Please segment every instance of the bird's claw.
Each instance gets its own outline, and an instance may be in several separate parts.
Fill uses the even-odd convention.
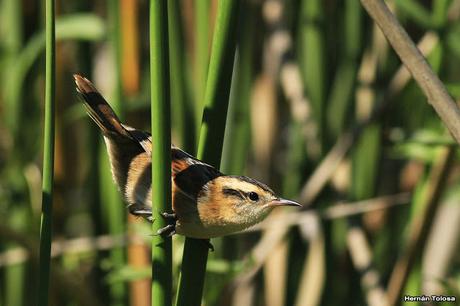
[[[175,230],[175,224],[169,224],[164,227],[157,230],[157,234],[162,236],[163,237],[171,237],[176,233]]]
[[[177,219],[177,218],[175,213],[171,213],[163,212],[159,214],[165,219],[169,221],[171,220],[176,221]]]
[[[161,212],[160,214],[169,224],[164,227],[159,229],[156,234],[163,236],[164,237],[171,237],[176,233],[175,229],[176,225],[177,217],[175,213]]]
[[[161,212],[160,214],[164,219],[168,221],[169,224],[162,228],[157,231],[157,234],[166,237],[171,237],[176,233],[175,229],[177,217],[175,213]],[[151,208],[134,204],[128,206],[129,212],[134,215],[143,217],[152,224],[156,220],[153,216]]]
[[[148,222],[152,223],[156,220],[155,219],[152,214],[152,212],[150,208],[144,206],[140,206],[135,204],[132,204],[128,206],[128,209],[131,214],[145,218]]]

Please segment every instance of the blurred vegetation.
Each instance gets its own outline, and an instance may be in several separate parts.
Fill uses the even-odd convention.
[[[398,291],[395,280],[405,268],[408,280],[403,282],[402,294],[450,294],[460,298],[460,201],[460,167],[457,146],[416,84],[401,66],[400,61],[357,0],[337,1],[301,0],[242,0],[233,28],[237,34],[234,61],[216,66],[231,75],[231,89],[212,93],[229,101],[221,167],[228,174],[249,175],[264,182],[283,195],[303,202],[305,210],[275,210],[262,228],[212,241],[216,250],[208,255],[203,305],[382,305]],[[56,120],[50,305],[150,305],[150,255],[151,226],[142,220],[128,217],[111,177],[101,134],[86,114],[75,93],[72,73],[80,73],[92,80],[130,126],[150,130],[149,25],[149,1],[56,1],[56,8]],[[45,3],[34,0],[0,0],[0,219],[0,306],[29,306],[38,287],[38,250],[41,202],[45,76]],[[209,60],[219,0],[178,0],[168,9],[173,143],[193,154],[197,153],[202,113],[205,108]],[[460,99],[460,2],[455,0],[397,0],[387,1],[406,30],[420,48],[453,97]],[[173,240],[173,292],[177,292],[184,238],[176,235]],[[311,185],[323,180],[327,183],[314,190]]]

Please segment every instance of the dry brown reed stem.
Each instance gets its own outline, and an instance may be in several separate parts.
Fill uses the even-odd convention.
[[[305,206],[310,206],[328,182],[354,142],[357,135],[361,130],[361,128],[357,129],[350,130],[341,135],[335,144],[321,162],[316,168],[303,187],[300,194],[300,202]]]
[[[365,293],[367,305],[376,306],[384,306],[388,305],[388,299],[386,293],[381,284],[379,273],[372,263],[372,259],[373,255],[365,234],[361,226],[351,226],[347,232],[347,244],[354,267],[360,275],[361,279],[361,286]]]
[[[127,250],[128,264],[134,268],[141,269],[149,267],[150,260],[149,256],[150,252],[147,243],[146,243],[140,239],[136,239],[136,234],[129,226],[129,236],[135,239],[129,239],[129,241]],[[133,280],[129,282],[130,292],[130,305],[137,306],[147,306],[151,305],[150,294],[149,294],[151,283],[150,278],[145,278],[143,279]],[[134,225],[136,221],[136,217],[132,215],[128,215],[128,221],[130,225]],[[118,241],[122,243],[126,241]]]
[[[454,21],[460,18],[460,2],[459,0],[456,0],[452,1],[451,5],[449,8],[447,15],[449,21]]]
[[[320,212],[320,216],[324,219],[333,219],[353,216],[359,214],[361,214],[378,210],[387,209],[394,206],[406,204],[410,201],[411,197],[410,193],[404,192],[406,193],[394,194],[396,195],[383,196],[365,200],[347,203],[339,203],[329,207],[324,210]]]
[[[399,305],[401,302],[401,295],[412,267],[417,257],[423,249],[436,212],[439,206],[441,196],[446,184],[447,179],[451,169],[452,162],[455,156],[455,152],[456,148],[450,147],[445,147],[439,154],[432,168],[428,180],[426,192],[423,198],[422,208],[416,217],[414,217],[409,227],[409,233],[407,243],[397,261],[395,265],[388,284],[389,305]]]
[[[430,103],[434,108],[457,142],[460,143],[460,110],[447,91],[442,83],[429,66],[421,52],[417,48],[406,32],[382,0],[360,0],[363,6],[382,31],[389,42],[422,90]]]
[[[235,287],[233,292],[231,302],[229,305],[233,306],[248,305],[253,305],[254,301],[254,297],[256,296],[256,284],[251,279],[247,279],[240,284],[239,285],[236,289]]]
[[[252,147],[254,151],[256,168],[257,170],[257,177],[262,178],[269,178],[270,162],[272,158],[273,148],[275,143],[276,127],[278,123],[277,113],[276,109],[277,101],[276,87],[271,77],[266,74],[261,74],[257,79],[255,79],[251,96],[250,109],[251,116],[250,120],[251,124],[252,134],[257,136],[252,138]]]
[[[320,218],[319,218],[318,214],[310,214],[310,220],[303,222],[299,225],[301,234],[305,240],[309,241],[309,251],[302,271],[298,292],[295,303],[296,306],[311,306],[320,305],[322,295],[326,276],[326,269],[325,240]]]
[[[125,95],[132,96],[138,93],[140,81],[140,57],[139,46],[138,5],[137,0],[123,0],[119,2],[120,7],[121,23],[121,42],[122,46],[121,59],[121,74],[123,91]],[[129,281],[129,288],[130,292],[129,297],[130,301],[130,305],[137,306],[147,306],[151,305],[149,292],[151,283],[149,279]],[[147,245],[142,243],[130,243],[127,248],[127,258],[129,265],[137,268],[141,268],[150,266],[150,258]],[[128,219],[128,224],[133,224],[135,221],[135,217],[129,214]]]
[[[128,242],[138,244],[142,242],[140,237],[131,235],[130,237],[123,235],[116,236],[110,235],[100,235],[102,236],[90,237],[82,237],[68,240],[54,241],[52,244],[51,257],[54,258],[67,254],[75,254],[96,251],[109,250],[118,247],[124,247]],[[6,227],[0,227],[0,237],[6,236],[5,240],[18,242],[23,247],[14,248],[4,252],[0,253],[0,267],[9,265],[22,263],[30,259],[33,260],[36,254],[36,245],[26,239],[27,237]]]
[[[122,43],[123,47],[122,58],[122,83],[125,95],[135,95],[139,90],[140,78],[139,39],[138,14],[138,5],[137,0],[122,0],[120,3],[121,7],[120,11],[121,15],[121,20],[123,24],[121,28],[122,32]]]
[[[289,247],[288,240],[284,239],[274,248],[264,266],[264,293],[266,306],[276,306],[285,304],[287,277],[287,263]]]
[[[427,239],[426,244],[424,248],[422,262],[422,275],[427,276],[422,279],[421,293],[428,295],[440,295],[446,292],[446,288],[459,288],[454,284],[454,278],[450,277],[453,265],[457,262],[458,256],[458,252],[460,245],[460,207],[458,204],[458,193],[453,193],[443,198],[432,224],[432,228]]]
[[[285,218],[286,214],[280,215],[275,218],[270,216],[265,220],[273,220],[271,225],[278,224],[282,226],[276,226],[263,227],[264,234],[257,244],[252,248],[251,252],[247,258],[249,263],[251,263],[244,273],[239,276],[237,282],[244,280],[248,280],[252,278],[259,270],[265,262],[268,257],[273,250],[281,241],[284,237],[288,231],[289,227],[281,225],[285,222],[278,221]]]
[[[404,65],[402,65],[393,77],[388,86],[387,95],[390,99],[397,95],[406,85],[410,81],[411,77],[410,73]],[[429,31],[418,41],[417,47],[424,56],[425,56],[439,43],[439,36],[435,32]]]

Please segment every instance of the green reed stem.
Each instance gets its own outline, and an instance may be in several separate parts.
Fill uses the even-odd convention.
[[[114,86],[113,95],[111,98],[112,106],[119,116],[123,114],[121,99],[122,101],[122,79],[121,75],[122,49],[122,39],[120,14],[120,0],[110,0],[108,3],[108,10],[109,26],[108,37],[110,41],[113,58],[114,78]]]
[[[4,40],[3,44],[5,53],[7,68],[2,73],[5,79],[7,79],[11,70],[17,65],[16,58],[17,54],[20,53],[23,39],[23,29],[22,6],[21,1],[13,0],[3,1],[3,5],[1,14],[2,24],[9,31],[2,39]],[[16,138],[19,125],[18,124],[21,112],[21,104],[17,100],[5,99],[7,112],[4,112],[4,119],[14,138]]]
[[[44,134],[43,171],[42,194],[42,207],[40,233],[40,247],[38,301],[38,306],[44,306],[48,305],[49,280],[50,270],[50,254],[51,248],[52,226],[53,180],[54,175],[53,171],[54,165],[54,134],[55,126],[54,117],[55,109],[54,105],[55,95],[55,19],[54,0],[46,0],[46,20],[45,24],[46,38],[46,66],[45,103]]]
[[[194,56],[195,78],[195,102],[197,121],[197,127],[199,127],[203,108],[204,98],[206,87],[206,82],[209,58],[209,12],[210,0],[202,0],[200,1],[194,1],[195,23],[195,50]],[[198,128],[196,132],[199,132]]]
[[[324,39],[323,20],[324,11],[323,7],[325,4],[320,0],[311,0],[307,1],[301,1],[300,7],[299,30],[299,60],[300,66],[303,76],[305,87],[310,99],[314,118],[319,128],[318,132],[321,140],[323,140],[325,123],[324,124],[326,73],[326,62],[325,58],[326,51]]]
[[[154,233],[168,224],[164,218],[160,216],[158,212],[171,212],[171,146],[170,99],[168,37],[168,2],[164,0],[150,1],[150,63],[151,85],[151,110],[152,138],[155,139],[155,144],[152,148],[152,199],[152,205],[156,219],[152,226]],[[155,234],[152,239],[152,305],[172,305],[172,242],[170,237],[164,238]]]
[[[230,96],[230,102],[227,119],[227,125],[225,133],[224,144],[221,167],[223,172],[229,174],[243,174],[246,167],[246,162],[248,157],[250,144],[250,97],[254,74],[254,63],[253,56],[256,27],[256,21],[251,17],[255,12],[253,5],[246,3],[242,3],[243,8],[241,10],[244,14],[241,18],[241,26],[244,30],[238,38],[238,50],[235,62],[234,81],[232,84],[232,92]]]
[[[229,99],[230,89],[236,46],[236,25],[238,6],[239,1],[224,0],[219,2],[218,11],[216,22],[209,68],[204,101],[205,107],[203,114],[198,153],[199,158],[216,167],[220,165],[227,112]]]
[[[125,233],[125,209],[119,193],[113,181],[110,170],[108,157],[103,142],[100,145],[100,186],[102,191],[100,194],[104,212],[102,215],[107,226],[108,232],[113,235],[119,235]],[[114,71],[113,75],[114,81],[112,93],[110,96],[110,101],[113,108],[120,118],[124,118],[124,111],[122,101],[121,61],[122,48],[121,39],[120,0],[110,0],[108,3],[108,21],[109,25],[107,34],[113,58],[112,65]],[[124,305],[126,300],[126,288],[124,283],[118,282],[110,285],[110,295],[111,305],[118,306]],[[125,265],[126,261],[125,252],[124,248],[120,247],[111,250],[109,256],[114,269],[119,269]]]
[[[215,167],[219,167],[221,158],[229,98],[236,45],[236,24],[239,1],[229,0],[221,0],[219,3],[208,74],[204,101],[205,105],[198,149],[198,158],[203,160]],[[200,305],[202,296],[208,252],[208,245],[198,239],[186,238],[179,282],[178,297],[175,305],[181,306],[185,305],[190,306]]]
[[[255,13],[255,5],[242,1],[240,11],[240,27],[245,30],[240,33],[237,42],[238,46],[235,58],[235,64],[233,75],[224,141],[222,156],[221,171],[227,174],[245,174],[250,147],[251,137],[250,106],[251,91],[254,75],[254,58],[253,58],[256,33],[257,29],[255,19],[250,17]],[[222,246],[220,250],[221,257],[230,261],[236,260],[238,252],[238,237],[231,235],[222,238]],[[231,276],[232,269],[228,272]]]
[[[180,1],[176,0],[171,0],[168,4],[168,25],[169,41],[170,67],[172,120],[176,133],[179,137],[180,141],[180,146],[186,151],[192,154],[196,151],[196,142],[195,123],[196,123],[193,105],[191,105],[187,89],[184,70],[186,70],[184,60],[184,52],[185,48],[183,44],[182,25],[180,11]]]
[[[350,0],[345,3],[344,20],[344,47],[342,51],[341,59],[339,64],[331,87],[326,115],[327,126],[329,141],[334,141],[340,135],[347,123],[347,119],[350,118],[350,105],[352,101],[356,84],[358,61],[360,55],[362,51],[362,9],[358,0]]]
[[[21,51],[23,40],[23,18],[22,13],[23,5],[21,1],[11,0],[4,0],[2,3],[1,22],[3,27],[8,30],[1,39],[3,39],[3,44],[5,67],[2,72],[3,79],[9,78],[11,70],[17,65],[16,57]],[[17,264],[5,267],[4,272],[4,300],[5,305],[14,306],[19,306],[24,304],[25,297],[23,293],[26,287],[25,281],[27,269],[27,264],[23,263]],[[21,104],[16,100],[4,99],[5,106],[3,114],[6,125],[11,132],[13,138],[15,151],[21,155],[21,147],[16,144],[23,143],[18,135],[20,125]],[[9,224],[19,230],[23,231],[27,229],[27,216],[28,204],[23,202],[17,203],[8,209],[9,213]],[[5,249],[17,247],[16,243],[9,243],[5,245]]]

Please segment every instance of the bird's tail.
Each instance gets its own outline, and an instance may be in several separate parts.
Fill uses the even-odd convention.
[[[89,80],[77,74],[74,74],[74,78],[78,92],[83,101],[89,115],[107,137],[108,136],[115,134],[130,136],[111,107]]]

